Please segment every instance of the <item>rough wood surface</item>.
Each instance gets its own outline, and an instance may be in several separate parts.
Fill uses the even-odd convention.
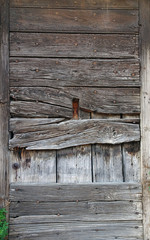
[[[28,86],[32,87],[43,86],[56,87],[54,88],[65,86],[81,86],[116,87],[122,86],[133,87],[140,86],[139,75],[139,64],[138,60],[114,60],[82,59],[63,59],[57,58],[53,59],[43,58],[10,58],[10,86]]]
[[[92,177],[91,154],[91,146],[89,145],[87,146],[83,146],[70,148],[57,151],[57,182],[62,183],[83,183],[92,182]]]
[[[79,105],[80,109],[84,109],[89,112],[95,111],[101,113],[113,113],[111,114],[120,113],[140,113],[140,90],[137,88],[99,88],[77,87],[52,88],[48,87],[10,87],[10,96],[13,101],[11,102],[16,109],[18,105],[18,101],[23,101],[25,105],[32,101],[33,105],[36,101],[36,112],[39,116],[41,110],[40,107],[40,103],[47,106],[50,104],[54,106],[49,113],[47,110],[47,115],[52,116],[58,117],[60,113],[57,113],[57,108],[60,107],[70,109],[72,112],[72,102],[75,98],[79,99]],[[30,107],[24,114],[24,116],[29,116],[27,115],[32,113],[30,113]],[[67,117],[64,110],[64,113],[62,117]],[[12,114],[14,114],[13,109],[10,109]],[[20,111],[17,108],[16,111]]]
[[[93,146],[93,178],[94,182],[123,182],[122,167],[122,158],[121,145],[109,146],[111,145],[98,145],[98,144]]]
[[[24,33],[19,33],[15,32],[10,34],[10,55],[13,56],[50,57],[66,57],[97,58],[138,58],[138,35],[131,35],[109,34],[58,34],[52,33],[54,34],[44,33],[30,33],[32,34]]]
[[[131,32],[133,33],[138,31],[138,11],[136,10],[93,10],[79,10],[53,9],[31,8],[12,8],[10,11],[10,31],[17,31],[40,32],[83,32],[88,33],[88,32],[92,33],[109,32],[109,33],[114,32]]]
[[[142,227],[142,223],[141,221],[119,222],[113,222],[95,223],[87,222],[89,223],[74,222],[75,221],[69,223],[63,223],[57,224],[59,223],[35,224],[28,224],[12,225],[10,229],[10,236],[13,236],[9,238],[13,240],[15,236],[17,239],[36,239],[35,237],[42,237],[38,239],[52,239],[54,239],[52,240],[58,239],[58,235],[61,240],[67,240],[71,239],[75,240],[80,239],[86,240],[95,239],[101,240],[106,239],[139,239],[143,240]],[[21,232],[21,237],[17,238],[17,235],[20,235]],[[109,226],[109,232],[108,229],[108,224]]]
[[[150,36],[150,29],[149,25],[150,19],[150,1],[148,0],[143,0],[141,1],[140,2],[140,18],[141,30],[140,34],[141,56],[141,80],[142,82],[141,97],[141,149],[142,172],[143,194],[143,210],[144,216],[143,214],[144,219],[143,223],[144,225],[144,240],[150,239],[150,219],[149,215],[150,209],[150,186],[149,182],[150,178],[150,160],[149,162],[150,156],[150,123],[149,119],[150,113],[150,103],[149,99],[150,95],[150,40],[149,42]]]
[[[42,130],[39,125],[39,131],[28,132],[24,133],[16,133],[10,141],[10,149],[17,147],[25,148],[29,150],[52,149],[59,149],[87,144],[101,143],[112,144],[117,144],[125,142],[139,141],[140,137],[139,124],[133,124],[105,121],[94,120],[71,120],[57,124],[50,124],[47,130]]]
[[[99,183],[85,184],[58,184],[60,183],[54,184],[37,184],[15,183],[10,185],[10,199],[12,202],[21,201],[27,202],[30,201],[37,201],[48,202],[46,201],[54,202],[58,202],[63,201],[61,202],[74,201],[93,201],[91,202],[100,201],[115,201],[128,200],[141,201],[142,191],[141,184],[137,183],[107,183],[103,184]]]
[[[24,182],[28,183],[32,182],[49,183],[53,182],[56,183],[56,151],[25,151],[23,148],[22,150],[16,149],[15,151],[11,152],[10,159],[10,182]]]
[[[138,142],[134,143],[123,144],[123,162],[124,180],[126,182],[140,182],[141,178],[141,166],[140,149],[140,143]]]
[[[10,0],[10,6],[13,7],[27,7],[50,8],[63,8],[82,9],[125,9],[138,9],[138,0],[112,0],[114,1],[108,0],[107,1],[101,0],[96,1],[84,0],[81,1],[59,0],[56,1],[42,0],[42,3],[41,0],[32,1],[34,0]]]

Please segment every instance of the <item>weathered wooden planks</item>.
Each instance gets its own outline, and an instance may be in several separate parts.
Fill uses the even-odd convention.
[[[52,183],[50,182],[56,183],[56,151],[27,151],[23,149],[15,149],[17,150],[11,152],[10,157],[10,164],[9,166],[10,178],[9,178],[11,183],[14,182],[26,182],[31,183],[29,182]]]
[[[29,8],[12,8],[10,12],[10,31],[17,31],[40,32],[81,32],[88,33],[88,32],[92,33],[109,32],[109,33],[114,32],[131,32],[133,33],[138,31],[138,11],[136,10],[103,10],[81,10],[51,9]]]
[[[86,0],[79,1],[61,0],[54,1],[44,0],[39,0],[35,1],[31,0],[19,0],[21,1],[15,0],[10,0],[10,7],[28,7],[51,8],[70,8],[77,9],[101,9],[99,8],[106,9],[138,9],[138,0],[113,0],[113,2],[110,0],[105,1],[103,0],[94,1]]]
[[[131,35],[125,34],[127,35],[113,34],[60,34],[52,33],[54,34],[46,33],[21,33],[15,32],[10,34],[10,56],[14,56],[49,57],[65,57],[70,58],[68,57],[95,58],[138,58],[138,35]]]
[[[57,58],[53,59],[44,58],[10,58],[10,86],[48,86],[50,87],[75,86],[79,87],[80,86],[116,87],[126,86],[128,87],[132,86],[133,87],[140,86],[139,75],[139,62],[136,60],[117,60],[79,59],[61,59]]]
[[[47,130],[42,130],[42,127],[37,131],[21,133],[16,133],[9,143],[10,149],[17,147],[23,147],[29,150],[52,149],[59,149],[87,144],[102,143],[102,144],[106,143],[111,144],[118,144],[124,142],[140,141],[140,133],[138,124],[132,124],[106,121],[92,120],[70,120],[68,121],[57,124],[50,124]]]
[[[46,201],[55,202],[79,201],[90,201],[94,202],[101,201],[114,201],[118,200],[119,201],[124,200],[122,201],[128,200],[141,201],[142,193],[142,189],[140,184],[136,183],[113,183],[103,184],[99,183],[87,184],[58,184],[60,183],[54,184],[32,184],[34,183],[28,184],[19,183],[15,184],[11,184],[10,189],[10,199],[12,202],[21,201],[27,202],[30,201],[32,202],[37,201],[48,202]]]
[[[52,117],[56,117],[60,116],[60,113],[56,111],[58,107],[66,108],[72,110],[72,102],[74,98],[79,99],[79,106],[81,110],[83,109],[90,112],[94,111],[102,113],[113,113],[111,114],[120,113],[140,113],[140,90],[137,88],[99,88],[77,87],[52,88],[48,87],[10,87],[10,96],[13,101],[11,102],[16,109],[16,111],[20,111],[17,109],[18,103],[17,101],[23,101],[25,105],[31,102],[34,104],[36,101],[36,112],[39,117],[41,109],[39,103],[45,104],[48,108],[48,104],[53,105],[49,113],[47,110],[47,115]],[[29,113],[30,115],[30,107],[24,114],[25,118]],[[67,117],[64,110],[62,117]],[[12,108],[11,109],[11,114],[15,115]],[[32,107],[31,111],[33,111]]]

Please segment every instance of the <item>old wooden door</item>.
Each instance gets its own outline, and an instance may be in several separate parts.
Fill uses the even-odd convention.
[[[10,168],[10,239],[43,240],[47,239],[72,240],[99,240],[128,239],[132,240],[143,239],[142,222],[142,212],[140,174],[140,134],[139,125],[140,101],[139,32],[139,23],[138,1],[110,0],[57,1],[49,0],[38,1],[28,0],[10,0],[10,136],[9,147],[11,151]]]

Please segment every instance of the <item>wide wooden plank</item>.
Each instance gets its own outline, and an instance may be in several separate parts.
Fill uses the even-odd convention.
[[[116,145],[112,146],[108,145],[98,145],[98,144],[93,146],[93,178],[94,182],[123,182],[123,178],[122,169],[123,168],[122,163],[122,156],[121,145]]]
[[[10,34],[10,56],[14,56],[49,57],[65,57],[98,58],[131,58],[138,57],[138,36],[134,35],[106,34],[60,34],[52,33],[54,34],[46,33],[30,33],[32,34],[15,32]]]
[[[82,201],[93,201],[91,202],[99,201],[115,201],[128,200],[141,201],[142,193],[142,189],[140,184],[136,183],[113,183],[103,184],[99,183],[87,184],[58,184],[60,183],[54,184],[32,184],[34,183],[28,184],[19,183],[15,184],[10,184],[10,199],[12,202],[21,201],[27,202],[30,201],[41,201],[45,202],[49,201],[51,202]]]
[[[49,87],[10,87],[10,96],[14,106],[17,108],[18,104],[17,100],[20,101],[25,101],[25,105],[29,102],[36,103],[36,113],[40,114],[41,109],[40,108],[40,103],[46,104],[47,108],[49,104],[54,106],[53,107],[48,114],[52,117],[57,117],[59,112],[56,111],[58,107],[66,108],[72,110],[72,103],[73,99],[79,99],[79,108],[90,112],[109,113],[115,114],[116,113],[140,113],[140,89],[136,88],[100,88],[78,87],[51,88]],[[27,117],[30,113],[30,109],[23,114]],[[62,117],[67,117],[64,110]]]
[[[101,0],[95,1],[85,0],[79,1],[61,0],[54,1],[44,0],[35,0],[37,1],[29,0],[10,0],[10,6],[13,7],[27,7],[50,8],[62,8],[81,9],[124,9],[137,9],[138,7],[138,0],[112,0],[114,1],[108,0],[107,1]]]
[[[79,59],[61,59],[57,58],[53,59],[44,58],[10,58],[10,86],[51,86],[55,87],[70,86],[90,86],[115,87],[128,86],[126,87],[135,86],[133,87],[140,86],[139,75],[139,64],[138,60],[117,60]]]
[[[83,183],[92,182],[92,175],[91,168],[92,170],[91,161],[91,146],[89,145],[87,146],[82,146],[65,149],[64,149],[57,151],[57,182],[60,183]]]
[[[65,222],[75,221],[86,222],[90,221],[93,222],[114,221],[119,220],[123,221],[124,220],[128,221],[135,220],[142,220],[142,203],[140,202],[121,201],[103,202],[53,202],[40,202],[37,201],[33,202],[12,202],[10,205],[10,216],[12,219],[11,224],[36,223],[44,223],[49,222],[47,223],[58,222],[56,223]],[[25,216],[29,216],[28,222]],[[38,216],[36,221],[35,216]],[[45,217],[44,219],[44,215],[46,215]],[[23,218],[20,217],[23,216]],[[41,220],[40,218],[41,215]]]
[[[11,152],[10,157],[10,169],[9,167],[10,178],[9,178],[11,183],[14,182],[29,182],[52,183],[50,182],[56,183],[56,151],[25,151],[24,149],[20,150],[21,149],[16,149],[15,151]]]
[[[22,239],[30,239],[26,237],[36,236],[40,236],[42,235],[47,238],[41,238],[44,239],[58,239],[58,235],[61,240],[63,240],[67,239],[67,240],[71,239],[75,240],[80,239],[86,240],[87,239],[89,240],[93,238],[94,239],[119,239],[124,237],[124,239],[133,238],[142,239],[143,234],[142,233],[142,222],[140,221],[132,221],[128,222],[112,222],[96,223],[92,223],[71,222],[70,224],[66,223],[62,223],[58,224],[59,223],[41,224],[28,224],[12,225],[10,228],[10,235],[16,237],[21,234]],[[109,230],[108,228],[109,225]]]
[[[52,9],[30,8],[12,8],[10,11],[10,30],[12,31],[45,32],[80,32],[91,33],[110,32],[108,33],[115,32],[138,32],[138,11],[136,10],[103,10],[76,10],[56,9],[58,10]]]
[[[74,146],[78,146],[88,144],[100,143],[105,144],[103,143],[110,144],[118,144],[124,142],[140,141],[140,133],[138,124],[133,124],[105,121],[94,120],[90,120],[71,120],[57,124],[50,124],[48,130],[42,131],[42,128],[37,131],[22,133],[15,134],[13,138],[10,140],[9,145],[10,149],[17,147],[25,148],[29,150],[58,149],[60,149]]]

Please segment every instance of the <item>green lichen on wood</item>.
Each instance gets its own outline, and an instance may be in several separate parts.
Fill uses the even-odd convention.
[[[8,233],[8,224],[6,220],[6,212],[5,208],[1,208],[3,209],[0,209],[0,240],[4,240]]]

